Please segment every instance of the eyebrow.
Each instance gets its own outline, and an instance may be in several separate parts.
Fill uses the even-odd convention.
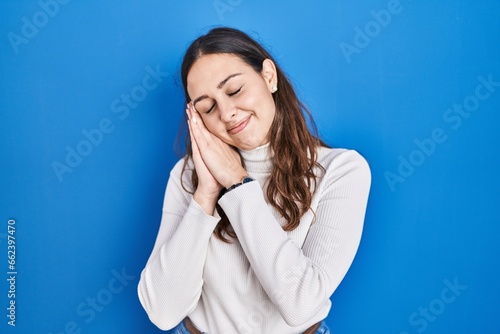
[[[225,79],[221,81],[217,87],[219,89],[220,89],[232,78],[240,75],[243,73],[237,73],[230,75]]]
[[[221,89],[231,78],[241,75],[243,73],[235,73],[233,74],[232,74],[227,77],[218,84],[217,89]],[[193,100],[193,105],[194,105],[198,102],[208,97],[207,95],[203,95]]]

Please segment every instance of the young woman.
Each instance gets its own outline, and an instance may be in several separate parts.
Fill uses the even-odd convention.
[[[330,333],[324,321],[331,307],[330,297],[345,275],[353,260],[360,241],[371,178],[368,163],[354,150],[328,148],[308,128],[304,115],[307,111],[297,97],[289,80],[271,55],[258,43],[243,32],[228,28],[217,28],[195,40],[187,50],[182,65],[182,79],[185,92],[190,139],[188,153],[171,171],[166,191],[161,224],[154,248],[140,279],[138,290],[140,300],[151,321],[164,331],[176,327],[175,333],[208,333],[213,334],[254,333]]]

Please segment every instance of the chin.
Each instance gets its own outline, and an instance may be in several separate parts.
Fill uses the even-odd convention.
[[[249,143],[241,144],[243,143],[236,143],[238,144],[234,144],[233,146],[240,150],[246,150],[244,151],[251,150],[257,147],[257,146],[254,145]]]
[[[268,143],[270,141],[262,140],[257,140],[253,141],[249,141],[244,143],[238,143],[238,145],[233,145],[236,147],[241,150],[243,150],[247,151],[255,149]]]

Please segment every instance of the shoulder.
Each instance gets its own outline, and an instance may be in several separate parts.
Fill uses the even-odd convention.
[[[172,169],[171,168],[170,175],[173,176],[181,176],[183,170],[189,171],[191,175],[194,168],[194,165],[192,160],[190,157],[184,156],[177,161]]]
[[[371,174],[369,165],[367,161],[360,153],[355,150],[340,148],[334,148],[320,147],[318,150],[318,162],[324,169],[324,177],[329,179],[336,180],[344,177],[356,179],[365,183],[371,183]]]
[[[335,166],[347,164],[353,166],[357,166],[370,169],[367,161],[360,153],[355,150],[342,148],[337,148],[319,147],[317,153],[318,151],[318,163],[326,169],[332,164],[337,165]]]
[[[192,183],[191,179],[194,168],[194,164],[191,157],[184,156],[176,162],[174,166],[170,172],[169,182],[177,184],[183,184],[187,189],[192,190]]]

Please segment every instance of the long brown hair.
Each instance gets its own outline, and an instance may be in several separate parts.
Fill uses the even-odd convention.
[[[243,32],[232,28],[214,28],[206,34],[198,38],[189,46],[184,57],[181,69],[181,75],[187,104],[191,101],[187,89],[187,75],[194,62],[202,56],[210,54],[231,54],[237,56],[254,69],[257,73],[261,73],[264,59],[269,59],[273,61],[276,67],[278,80],[278,90],[272,95],[276,106],[276,113],[270,131],[270,148],[274,156],[274,165],[269,178],[266,196],[269,202],[283,217],[287,222],[282,229],[289,232],[299,226],[300,218],[310,209],[313,194],[316,187],[316,167],[323,169],[317,162],[317,146],[326,146],[318,137],[316,127],[309,111],[297,97],[290,81],[275,60],[260,44]],[[226,242],[231,242],[227,236],[233,238],[237,237],[221,207],[217,204],[216,208],[221,218],[214,232],[217,237]],[[186,154],[182,174],[186,169],[188,161],[192,156],[192,150],[189,136],[186,136]],[[192,175],[193,192],[197,189],[198,180],[195,169]],[[304,113],[308,115],[312,132],[308,128]]]

